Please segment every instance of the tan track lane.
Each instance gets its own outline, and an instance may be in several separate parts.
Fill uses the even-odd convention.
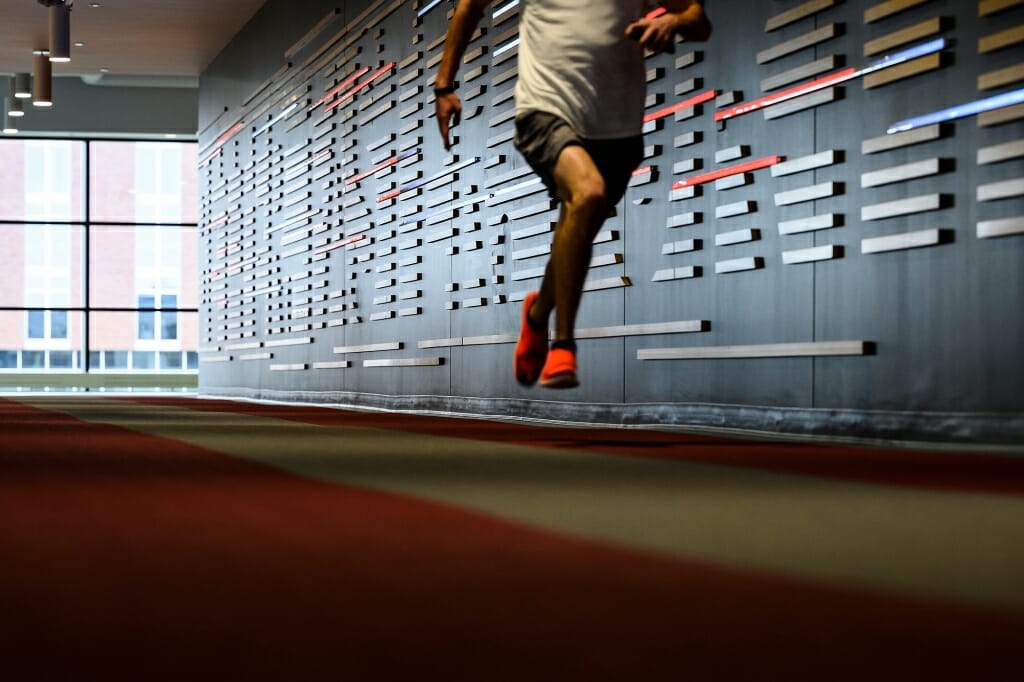
[[[15,399],[35,407],[188,443],[309,477],[402,494],[488,513],[502,518],[638,550],[829,583],[1024,613],[1024,499],[1010,496],[903,488],[692,462],[623,457],[367,428],[313,426],[277,419],[140,404],[122,400],[32,397]]]

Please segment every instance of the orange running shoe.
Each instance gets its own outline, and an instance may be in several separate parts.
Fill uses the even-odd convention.
[[[530,386],[536,383],[544,366],[548,351],[548,329],[546,323],[542,330],[537,330],[530,326],[528,319],[528,313],[540,292],[534,291],[526,295],[524,300],[520,335],[514,352],[514,371],[516,379],[521,385]]]
[[[573,351],[562,348],[553,348],[548,354],[540,379],[541,385],[546,388],[557,389],[564,389],[573,388],[578,386],[576,355]]]

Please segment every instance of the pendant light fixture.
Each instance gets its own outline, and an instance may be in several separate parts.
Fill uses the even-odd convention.
[[[63,3],[49,6],[49,35],[50,39],[49,56],[49,62],[69,62],[71,45],[70,38],[70,17],[71,9],[69,3]]]
[[[8,115],[12,117],[23,117],[25,112],[23,108],[22,101],[16,97],[16,85],[14,79],[10,79],[9,95],[6,102]]]
[[[14,96],[19,99],[29,99],[32,97],[31,82],[31,75],[27,72],[20,72],[15,74],[14,81]]]
[[[33,105],[36,107],[48,107],[52,106],[52,68],[48,50],[34,50],[34,64]]]
[[[4,103],[3,133],[8,135],[13,134],[17,134],[19,131],[14,119],[9,114],[9,98],[5,98]]]

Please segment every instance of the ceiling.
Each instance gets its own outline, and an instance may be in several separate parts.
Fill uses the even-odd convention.
[[[82,47],[71,46],[71,63],[53,65],[53,75],[98,75],[108,68],[110,76],[154,76],[197,77],[263,4],[264,0],[75,0],[71,10],[71,41],[84,43]],[[0,0],[0,75],[32,71],[32,51],[48,47],[48,9],[35,0]]]

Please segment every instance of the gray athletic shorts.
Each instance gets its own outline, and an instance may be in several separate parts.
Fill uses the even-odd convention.
[[[641,136],[613,139],[587,139],[579,137],[562,118],[546,112],[532,111],[517,117],[515,121],[516,129],[514,144],[530,166],[541,178],[552,198],[558,200],[554,171],[558,156],[565,147],[572,144],[580,145],[586,150],[594,161],[605,182],[609,209],[615,206],[622,198],[632,174],[643,158],[643,141]]]

